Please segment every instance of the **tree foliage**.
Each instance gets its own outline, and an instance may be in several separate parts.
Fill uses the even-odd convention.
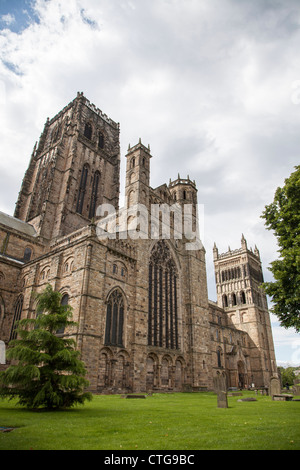
[[[294,371],[298,369],[299,368],[293,367],[286,367],[288,368],[279,367],[281,375],[281,380],[284,387],[287,383],[289,386],[293,385],[294,381],[296,378]]]
[[[298,333],[300,330],[300,166],[296,166],[295,170],[285,182],[284,186],[276,190],[274,200],[270,205],[266,206],[262,216],[266,220],[265,224],[269,230],[273,230],[278,242],[279,250],[279,259],[272,262],[270,269],[274,278],[274,282],[266,282],[263,286],[266,292],[272,299],[273,306],[271,310],[279,318],[281,326],[287,328],[294,327]]]
[[[5,371],[0,373],[0,396],[12,398],[19,397],[18,403],[33,409],[41,407],[50,409],[65,408],[84,403],[85,400],[91,400],[92,395],[84,390],[90,383],[85,379],[86,371],[85,366],[79,358],[80,353],[76,349],[76,344],[73,338],[59,336],[56,332],[63,328],[76,325],[70,318],[72,317],[72,309],[69,305],[61,306],[61,293],[55,292],[49,284],[44,291],[37,296],[37,316],[33,319],[24,319],[19,322],[17,328],[18,338],[10,342],[6,357],[13,363]]]

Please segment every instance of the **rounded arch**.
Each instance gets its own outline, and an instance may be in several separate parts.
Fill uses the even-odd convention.
[[[112,360],[114,356],[114,355],[111,349],[107,347],[103,347],[105,348],[101,348],[99,353],[98,368],[97,389],[100,391],[109,386],[111,381],[112,372],[111,370]]]
[[[119,350],[116,355],[117,358],[121,356],[123,356],[127,360],[131,360],[131,358],[129,353],[126,349],[122,348],[124,349]]]
[[[174,383],[176,391],[177,390],[181,390],[183,385],[185,381],[185,363],[186,365],[184,358],[181,356],[180,356],[176,358],[175,363],[175,383]]]
[[[40,274],[40,278],[43,282],[43,280],[48,280],[50,276],[50,265],[46,265],[48,266],[43,267],[43,269],[42,269]]]
[[[164,355],[161,360],[161,365],[160,376],[161,386],[164,387],[170,387],[171,383],[171,376],[172,370],[171,372],[172,364],[172,358],[168,355]]]
[[[107,346],[105,346],[101,348],[99,352],[99,356],[104,353],[105,354],[111,359],[115,358],[114,357],[114,354],[111,348]]]
[[[153,390],[153,388],[157,385],[158,379],[157,375],[158,369],[158,356],[154,353],[150,353],[147,355],[146,362],[146,390],[148,391]]]

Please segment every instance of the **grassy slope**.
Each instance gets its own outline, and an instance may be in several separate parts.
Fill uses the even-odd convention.
[[[118,396],[96,396],[91,403],[68,411],[50,412],[40,411],[32,412],[15,406],[12,402],[0,401],[0,426],[17,427],[14,431],[7,433],[0,433],[0,450],[43,449],[58,450],[62,449],[75,450],[101,449],[106,450],[167,450],[240,449],[259,450],[300,449],[300,402],[273,402],[270,397],[258,396],[256,402],[238,402],[239,397],[228,397],[229,409],[218,409],[216,395],[209,393],[194,394],[156,394],[146,399],[122,399]],[[246,392],[244,396],[255,396],[250,392]]]

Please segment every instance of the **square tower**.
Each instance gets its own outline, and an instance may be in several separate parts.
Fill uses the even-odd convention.
[[[110,119],[79,92],[76,98],[51,120],[48,118],[38,144],[34,147],[29,166],[24,178],[16,206],[15,217],[27,222],[34,226],[38,234],[46,239],[52,239],[66,235],[89,224],[95,217],[98,204],[109,203],[117,208],[119,203],[120,144],[119,139],[119,125]]]
[[[256,246],[254,250],[248,248],[244,235],[242,235],[241,244],[241,248],[234,250],[229,249],[226,253],[219,254],[216,244],[213,250],[217,292],[217,302],[219,306],[223,308],[227,317],[227,324],[233,326],[240,330],[247,332],[250,339],[250,343],[251,357],[250,356],[252,374],[251,381],[257,386],[268,386],[270,377],[278,372],[277,371],[271,327],[266,295],[262,287],[263,279],[263,274],[259,251]]]

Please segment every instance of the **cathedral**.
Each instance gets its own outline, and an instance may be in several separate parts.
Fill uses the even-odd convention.
[[[17,200],[14,217],[0,212],[0,339],[7,346],[16,336],[15,324],[21,318],[33,318],[37,315],[35,293],[40,292],[49,284],[62,295],[62,304],[72,306],[75,325],[72,329],[58,331],[57,335],[74,337],[86,367],[90,391],[100,394],[140,392],[197,391],[213,390],[215,376],[226,375],[227,387],[268,387],[270,379],[277,371],[271,327],[266,296],[261,287],[263,276],[259,250],[249,249],[243,234],[239,248],[220,254],[215,244],[213,251],[217,296],[217,303],[208,300],[205,250],[199,239],[196,183],[189,178],[178,178],[156,188],[150,186],[150,148],[140,142],[128,148],[126,160],[125,207],[119,208],[120,180],[120,126],[88,100],[81,92],[76,98],[51,119],[47,119],[42,133],[34,148]]]

